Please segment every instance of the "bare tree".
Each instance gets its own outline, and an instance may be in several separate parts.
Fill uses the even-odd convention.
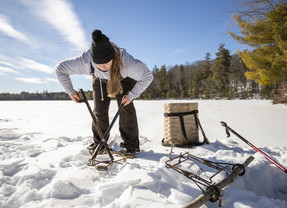
[[[275,10],[275,6],[278,1],[274,0],[235,0],[234,3],[235,11],[231,11],[231,13],[242,18],[243,19],[249,20],[256,19],[263,19],[265,18],[264,14],[273,10]]]

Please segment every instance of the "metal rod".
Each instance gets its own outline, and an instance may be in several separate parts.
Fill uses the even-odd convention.
[[[281,165],[268,155],[256,147],[251,143],[243,137],[240,135],[226,124],[225,122],[221,121],[222,127],[223,125],[226,129],[226,133],[228,130],[230,131],[243,141],[252,148],[256,151],[260,153],[269,161],[275,165],[287,174],[287,169],[285,168]],[[231,136],[227,133],[228,137]]]
[[[111,129],[115,122],[124,105],[122,103],[118,110],[111,124],[106,131],[104,135],[103,134],[100,128],[96,117],[92,111],[84,92],[82,89],[80,89],[81,95],[83,99],[80,100],[80,102],[84,102],[86,105],[91,116],[93,120],[97,131],[99,135],[101,140],[99,144],[95,150],[92,156],[91,160],[94,160],[102,148],[104,146],[108,153],[111,160],[112,162],[114,159],[112,153],[111,153],[107,143],[107,138]]]

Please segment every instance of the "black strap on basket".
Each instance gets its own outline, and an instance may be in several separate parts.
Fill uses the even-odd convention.
[[[209,141],[206,136],[198,118],[197,113],[198,115],[198,110],[195,110],[191,111],[184,112],[170,113],[164,113],[164,115],[165,117],[178,116],[180,120],[181,126],[182,131],[185,139],[188,140],[186,133],[186,130],[184,122],[184,116],[189,115],[194,115],[194,117],[197,129],[200,129],[204,139],[203,143],[197,144],[199,145],[206,144],[204,143],[209,144]]]

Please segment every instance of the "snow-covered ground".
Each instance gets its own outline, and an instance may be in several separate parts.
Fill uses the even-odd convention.
[[[270,101],[255,100],[217,101],[208,101],[134,101],[137,109],[140,131],[141,151],[136,159],[128,159],[125,164],[111,166],[108,172],[101,172],[92,167],[87,166],[90,156],[86,148],[92,141],[90,126],[91,118],[85,104],[77,104],[71,101],[14,101],[0,102],[0,207],[42,207],[181,207],[187,204],[198,196],[201,192],[191,180],[171,169],[166,169],[165,162],[169,156],[170,148],[161,146],[164,131],[163,104],[169,102],[199,102],[199,118],[207,136],[212,143],[188,149],[174,148],[173,156],[187,152],[214,161],[223,161],[233,163],[243,163],[251,154],[256,158],[248,167],[244,176],[236,178],[234,182],[222,191],[223,197],[223,207],[287,207],[287,175],[281,170],[270,163],[260,154],[233,135],[226,139],[225,131],[219,121],[224,121],[232,128],[252,143],[274,158],[283,166],[287,168],[287,105],[272,105]],[[110,141],[113,141],[113,147],[117,148],[120,140],[117,121],[111,132]],[[112,101],[110,111],[111,120],[117,111],[116,103]],[[218,207],[217,203],[208,202],[202,207]]]

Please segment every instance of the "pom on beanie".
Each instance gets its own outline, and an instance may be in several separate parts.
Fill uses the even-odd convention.
[[[90,52],[91,58],[94,63],[99,64],[103,64],[108,62],[113,59],[114,55],[114,49],[112,45],[109,40],[109,38],[104,35],[100,30],[94,30],[92,34],[92,40]]]
[[[95,41],[99,41],[101,39],[102,33],[100,30],[94,30],[92,34],[92,39]]]

